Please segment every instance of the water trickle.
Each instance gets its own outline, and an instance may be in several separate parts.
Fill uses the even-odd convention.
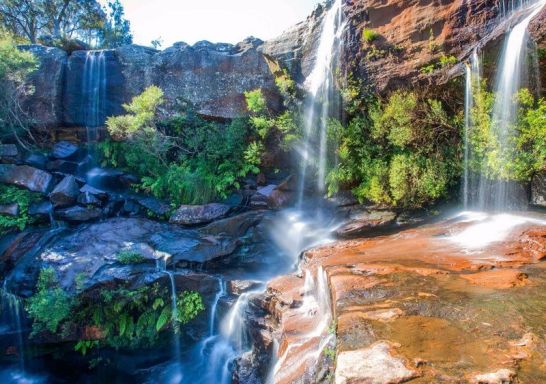
[[[24,334],[23,319],[22,315],[23,311],[23,305],[21,299],[9,292],[6,286],[6,281],[0,292],[1,307],[3,316],[2,323],[8,326],[6,332],[13,336],[16,349],[12,352],[17,355],[20,374],[25,374],[25,351]]]
[[[339,51],[341,38],[345,27],[343,11],[342,0],[335,0],[322,22],[322,28],[314,66],[305,83],[309,93],[305,103],[304,140],[302,154],[303,159],[300,173],[299,202],[302,203],[305,187],[305,180],[309,169],[315,164],[317,169],[316,188],[319,192],[324,192],[326,175],[328,147],[327,142],[327,125],[329,116],[334,115],[336,110],[335,95],[335,66]]]

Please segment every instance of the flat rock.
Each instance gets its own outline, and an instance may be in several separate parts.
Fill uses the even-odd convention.
[[[471,283],[471,284],[481,286],[498,289],[505,289],[524,286],[529,283],[528,276],[524,273],[518,270],[512,269],[495,269],[493,270],[469,274],[463,274],[460,276]]]
[[[349,221],[336,230],[336,235],[343,238],[348,238],[362,235],[371,232],[386,229],[394,223],[397,216],[395,212],[389,211],[364,211],[352,214]]]
[[[232,280],[227,283],[227,290],[230,295],[238,296],[246,292],[259,288],[262,284],[261,282],[253,280]]]
[[[18,147],[14,144],[0,144],[0,160],[8,162],[12,162],[16,161],[19,155]]]
[[[144,197],[138,197],[135,199],[141,206],[150,211],[154,214],[158,216],[163,216],[168,214],[171,210],[171,206],[166,202],[158,199],[152,196],[148,196]]]
[[[69,175],[63,178],[61,182],[56,186],[49,196],[50,200],[54,207],[66,207],[75,204],[79,194],[79,187],[74,176]]]
[[[210,203],[212,204],[200,205],[182,205],[176,210],[170,218],[170,223],[189,226],[194,225],[205,224],[223,217],[229,212],[230,208],[228,205],[217,203]]]
[[[11,204],[6,204],[0,205],[0,214],[15,217],[19,215],[20,209],[20,208],[18,203],[13,203]]]
[[[471,381],[472,384],[509,384],[513,383],[513,379],[516,377],[515,372],[509,369],[499,369],[498,371],[490,373],[483,374],[479,374],[473,377]]]
[[[74,206],[68,208],[57,210],[54,212],[56,218],[60,220],[72,222],[85,222],[98,219],[102,216],[102,212],[99,208],[91,207]]]
[[[404,382],[412,378],[416,377],[416,372],[407,368],[401,358],[394,357],[390,353],[390,345],[384,342],[378,342],[370,347],[352,351],[345,351],[338,354],[335,375],[335,384],[348,384],[355,383],[378,384],[394,384]]]
[[[52,150],[51,156],[56,159],[66,159],[74,157],[78,151],[78,146],[70,142],[66,141],[60,141],[55,144]]]
[[[48,159],[44,154],[37,152],[28,155],[24,160],[24,162],[28,165],[41,169],[45,169],[48,161]]]
[[[47,193],[53,185],[53,176],[49,173],[33,167],[25,165],[20,166],[4,164],[0,164],[0,182],[26,188],[29,190],[34,192]]]
[[[258,224],[262,219],[264,215],[260,212],[252,211],[219,220],[209,224],[200,230],[201,233],[211,235],[225,235],[233,237],[240,237],[246,234],[249,229]]]

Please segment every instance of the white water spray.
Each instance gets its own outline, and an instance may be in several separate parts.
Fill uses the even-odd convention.
[[[299,200],[300,206],[303,198],[307,173],[312,164],[317,166],[317,183],[316,187],[319,192],[323,192],[325,187],[327,160],[327,120],[331,113],[335,78],[335,60],[339,53],[340,42],[345,26],[343,12],[342,0],[335,0],[325,16],[322,24],[322,28],[314,66],[312,71],[305,81],[305,85],[309,92],[306,102],[304,134],[303,159],[300,174]],[[316,148],[318,145],[318,154]]]

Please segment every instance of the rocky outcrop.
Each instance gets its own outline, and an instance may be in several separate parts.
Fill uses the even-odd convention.
[[[546,208],[546,171],[542,171],[535,175],[532,180],[531,185],[531,204],[537,206]]]
[[[67,53],[61,49],[36,45],[23,45],[18,47],[22,50],[32,52],[39,62],[39,67],[30,77],[30,83],[34,89],[33,94],[24,99],[22,103],[23,108],[27,111],[36,126],[48,128],[57,126],[62,121],[63,107],[62,101],[63,93],[63,84],[66,67]]]
[[[169,221],[174,224],[178,224],[188,226],[210,223],[211,221],[219,219],[225,216],[230,211],[230,207],[224,204],[216,203],[209,203],[211,204],[199,205],[182,205],[174,212]]]

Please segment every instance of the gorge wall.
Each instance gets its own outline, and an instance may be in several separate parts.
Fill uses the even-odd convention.
[[[162,51],[135,45],[126,46],[105,52],[108,89],[107,115],[122,113],[122,105],[150,85],[154,84],[164,89],[166,102],[161,113],[167,116],[178,112],[189,104],[200,114],[212,118],[230,119],[245,114],[244,92],[261,87],[274,109],[281,107],[275,83],[275,77],[270,66],[271,60],[278,61],[300,85],[312,69],[323,17],[328,5],[319,5],[307,19],[291,28],[277,38],[264,42],[251,37],[236,45],[199,42],[192,46],[180,42]],[[344,74],[351,74],[379,93],[401,86],[442,84],[463,73],[465,61],[476,47],[496,57],[509,22],[516,23],[517,17],[501,22],[499,0],[456,1],[438,0],[347,0],[345,8],[347,21],[341,65]],[[24,105],[39,126],[83,126],[80,104],[85,51],[76,51],[69,55],[61,49],[32,45],[20,48],[34,52],[40,62],[40,67],[31,79],[36,92],[25,101]],[[531,24],[529,29],[539,48],[539,60],[545,61],[546,32],[543,22],[546,18],[544,9]],[[365,29],[373,30],[377,35],[372,41],[366,41],[362,36]],[[441,64],[442,57],[455,57],[458,63]],[[434,70],[422,71],[425,66],[432,66]]]

